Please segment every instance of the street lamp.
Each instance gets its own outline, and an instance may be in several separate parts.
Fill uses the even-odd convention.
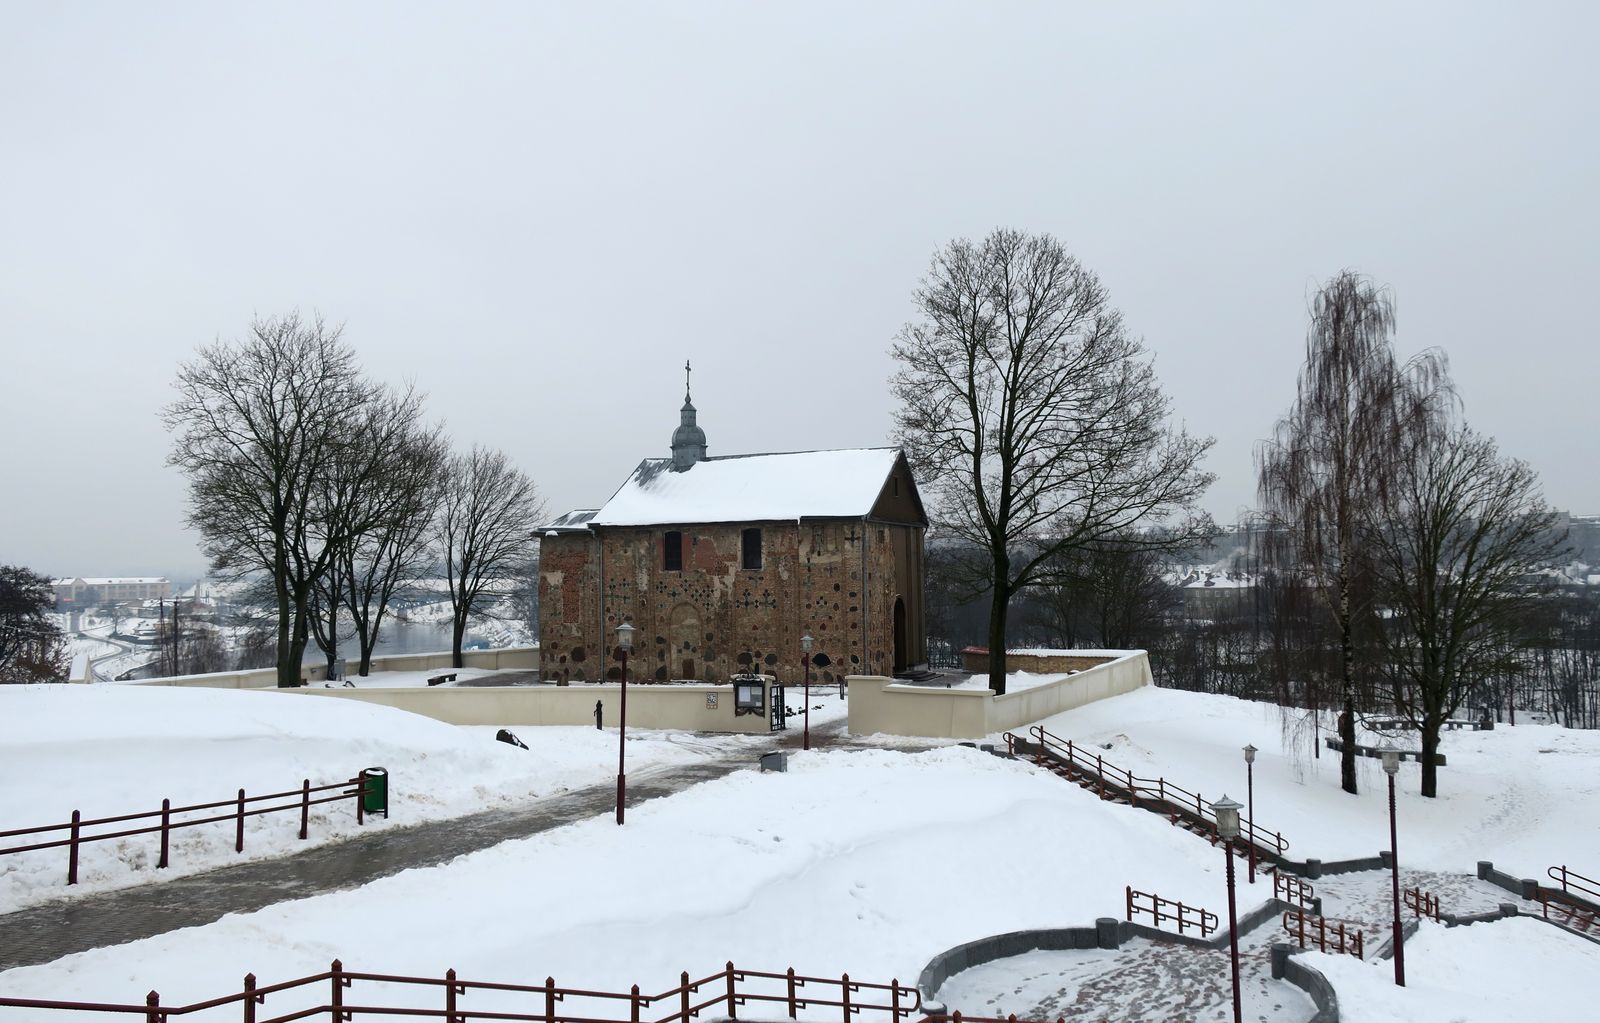
[[[804,691],[805,692],[803,750],[809,750],[809,698],[810,654],[814,641],[812,636],[807,632],[801,637],[802,655],[802,660],[804,668]]]
[[[1247,834],[1249,883],[1255,884],[1256,851],[1253,818],[1253,763],[1258,750],[1251,744],[1243,748],[1244,755],[1247,766],[1247,790],[1248,836]]]
[[[1239,956],[1237,937],[1237,917],[1232,843],[1240,834],[1240,804],[1225,795],[1211,806],[1216,822],[1218,836],[1222,839],[1225,854],[1230,928],[1229,932],[1231,963],[1233,1023],[1242,1023]]]
[[[1396,812],[1395,781],[1400,761],[1400,753],[1386,739],[1381,749],[1382,767],[1388,778],[1389,821],[1390,825],[1391,848],[1393,929],[1392,939],[1395,982],[1398,986],[1405,986],[1403,940],[1400,891],[1398,872]]]
[[[621,689],[619,723],[619,743],[616,809],[616,823],[621,826],[624,822],[625,784],[624,751],[625,747],[626,713],[627,658],[632,646],[635,629],[625,621],[616,628],[617,643],[621,654]]]

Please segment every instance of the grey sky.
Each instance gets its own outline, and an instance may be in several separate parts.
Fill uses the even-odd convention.
[[[889,425],[887,346],[936,245],[1000,225],[1054,233],[1105,280],[1191,430],[1216,435],[1210,509],[1227,520],[1253,500],[1252,447],[1292,399],[1310,290],[1341,267],[1355,267],[1395,287],[1401,352],[1446,347],[1470,420],[1539,470],[1555,506],[1600,513],[1594,413],[1600,376],[1591,309],[1600,267],[1600,79],[1592,49],[1600,24],[1595,4],[1252,5],[970,4],[158,5],[0,4],[0,342],[6,385],[0,407],[0,558],[59,575],[201,570],[157,414],[177,366],[199,343],[240,333],[253,314],[300,308],[339,321],[376,376],[415,380],[458,442],[500,445],[539,481],[553,511],[603,502],[643,455],[666,455],[688,356],[711,454],[884,444]]]

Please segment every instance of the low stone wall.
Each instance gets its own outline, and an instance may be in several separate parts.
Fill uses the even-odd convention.
[[[856,735],[876,734],[973,739],[1016,728],[1095,701],[1130,692],[1153,682],[1145,651],[1126,651],[1113,658],[1108,655],[1093,666],[1059,681],[997,697],[990,690],[952,689],[896,683],[894,679],[882,676],[849,676],[849,732]]]
[[[1141,924],[1107,917],[1097,919],[1094,926],[1017,931],[978,939],[945,951],[931,959],[919,975],[918,986],[927,1013],[943,1013],[949,1008],[937,1000],[937,993],[948,978],[965,970],[991,962],[1037,951],[1059,951],[1120,948],[1123,943],[1134,937],[1211,949],[1227,948],[1228,935],[1225,929],[1209,939],[1177,934]],[[1293,906],[1278,899],[1270,899],[1239,919],[1239,934],[1245,934]]]
[[[275,688],[277,684],[277,669],[267,668],[147,679],[127,684],[164,686],[243,689]],[[539,648],[535,646],[463,651],[464,667],[490,670],[539,670]],[[450,668],[452,659],[451,652],[441,652],[374,657],[372,671],[413,671]],[[326,664],[302,665],[301,677],[310,682],[327,681]]]
[[[594,726],[595,704],[600,703],[605,727],[614,727],[619,720],[621,687],[617,684],[583,684],[568,686],[384,688],[309,687],[271,690],[282,695],[348,700],[391,707],[458,725],[529,726],[556,725]],[[630,685],[628,689],[628,725],[640,728],[763,734],[770,730],[766,711],[735,715],[733,685],[723,685]],[[772,682],[766,682],[764,704],[770,708]]]

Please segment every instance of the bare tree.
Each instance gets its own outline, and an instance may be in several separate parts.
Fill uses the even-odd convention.
[[[462,646],[469,616],[486,612],[490,605],[509,595],[508,579],[523,569],[537,548],[533,532],[545,511],[531,479],[511,464],[503,452],[474,446],[471,451],[450,459],[438,521],[438,535],[452,607],[452,665],[462,667]]]
[[[1161,553],[1141,544],[1138,537],[1127,543],[1115,536],[1058,554],[1047,569],[1051,581],[1033,589],[1032,602],[1036,614],[1047,624],[1054,645],[1068,647],[1090,645],[1125,650],[1152,643],[1163,619],[1178,601],[1178,591],[1162,576]]]
[[[336,328],[294,315],[254,320],[246,337],[236,344],[215,343],[201,348],[194,360],[181,366],[176,383],[180,396],[163,411],[164,422],[175,437],[169,461],[190,479],[190,522],[201,534],[201,547],[216,570],[236,576],[262,570],[272,582],[277,628],[276,656],[279,686],[297,686],[309,633],[309,611],[313,588],[326,572],[350,524],[332,512],[324,482],[342,463],[362,459],[363,423],[382,390],[363,378],[354,354]]]
[[[1383,672],[1396,709],[1421,733],[1423,796],[1437,795],[1437,769],[1433,761],[1443,725],[1478,684],[1507,671],[1508,638],[1541,596],[1525,579],[1537,568],[1556,562],[1565,552],[1565,537],[1551,530],[1555,517],[1541,499],[1536,474],[1523,462],[1501,458],[1493,441],[1461,426],[1413,454],[1394,477],[1386,506],[1376,507],[1365,518],[1358,538],[1370,555],[1377,599],[1384,613],[1377,634],[1385,655]]]
[[[1427,352],[1405,365],[1398,364],[1391,347],[1395,310],[1390,292],[1349,270],[1334,277],[1314,298],[1297,399],[1258,453],[1258,492],[1275,528],[1269,530],[1268,562],[1308,574],[1313,589],[1327,601],[1338,633],[1342,739],[1341,783],[1345,792],[1357,792],[1354,742],[1356,621],[1370,609],[1363,605],[1363,565],[1358,526],[1363,510],[1381,505],[1410,450],[1436,425],[1450,392],[1442,352]]]
[[[435,515],[449,458],[443,433],[416,425],[399,435],[391,461],[366,492],[365,499],[372,503],[373,526],[348,545],[339,559],[338,575],[344,580],[344,600],[354,625],[360,654],[359,675],[368,676],[374,649],[390,602],[398,591],[414,582],[432,562]]]
[[[1165,531],[1137,530],[1191,510],[1212,477],[1197,468],[1211,442],[1168,427],[1169,406],[1141,343],[1129,335],[1100,281],[1051,237],[998,229],[978,244],[962,238],[942,247],[914,296],[922,318],[900,331],[892,350],[899,365],[891,383],[898,401],[896,436],[935,499],[935,522],[985,552],[985,581],[989,591],[989,685],[996,693],[1004,693],[1007,618],[1011,601],[1023,589],[1049,580],[1052,557],[1111,536],[1138,536],[1138,543],[1155,547],[1210,531],[1209,520],[1188,515]]]

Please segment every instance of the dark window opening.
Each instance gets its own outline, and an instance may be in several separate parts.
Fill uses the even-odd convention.
[[[664,552],[663,567],[665,571],[682,571],[682,533],[678,531],[669,531],[665,533],[663,548]]]
[[[747,528],[742,531],[742,565],[745,570],[758,570],[762,568],[762,532],[760,528]]]

